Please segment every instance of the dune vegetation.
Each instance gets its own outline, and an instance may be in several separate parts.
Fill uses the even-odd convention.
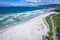
[[[47,40],[53,40],[53,31],[51,22],[50,17],[49,15],[47,18],[46,16],[46,20],[49,26],[49,30],[51,31],[49,31],[47,37],[46,35]]]
[[[56,28],[56,31],[57,39],[60,40],[60,14],[59,14],[55,16],[53,16],[53,17]]]
[[[57,13],[49,16],[45,18],[47,19],[46,20],[49,26],[50,31],[48,32],[48,36],[45,37],[49,40],[53,40],[53,33],[52,29],[53,31],[52,26],[50,16],[53,16],[54,23],[56,30],[57,39],[60,40],[60,9],[58,8],[57,8],[53,10]]]
[[[60,40],[60,8],[56,8],[54,11],[58,13],[57,15],[53,16],[54,21],[56,28],[56,33],[58,40]]]

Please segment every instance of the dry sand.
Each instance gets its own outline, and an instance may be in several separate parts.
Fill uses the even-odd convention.
[[[43,35],[46,35],[49,30],[48,25],[46,23],[44,18],[49,15],[55,13],[53,12],[49,12],[51,13],[42,14],[38,16],[27,21],[20,24],[14,25],[13,24],[12,28],[4,29],[7,31],[2,32],[0,35],[0,40],[42,40],[43,38],[42,39]]]

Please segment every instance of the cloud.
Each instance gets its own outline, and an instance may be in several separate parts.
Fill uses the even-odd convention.
[[[26,2],[37,2],[37,0],[26,0]]]
[[[9,6],[36,6],[38,4],[30,3],[10,3]]]
[[[0,6],[36,6],[38,4],[32,3],[26,3],[22,2],[24,3],[20,2],[22,3],[18,2],[2,2],[4,3],[0,3]]]
[[[0,0],[0,6],[35,6],[40,5],[53,4],[60,4],[60,0],[50,0],[49,1],[47,0],[42,1],[44,0],[19,0],[19,2],[14,1],[16,2],[13,2],[9,1],[11,2],[7,1],[2,1]]]

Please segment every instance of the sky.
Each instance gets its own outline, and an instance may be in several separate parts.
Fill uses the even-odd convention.
[[[36,6],[40,5],[53,4],[60,4],[60,0],[0,0],[0,6]]]

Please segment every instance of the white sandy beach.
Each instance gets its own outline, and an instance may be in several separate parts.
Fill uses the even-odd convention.
[[[47,33],[49,30],[48,26],[44,18],[49,15],[55,13],[53,12],[49,12],[51,13],[46,14],[48,13],[44,14],[41,14],[41,15],[31,19],[27,21],[20,24],[14,25],[13,24],[12,28],[8,28],[4,30],[7,30],[1,33],[0,34],[0,40],[42,40],[42,37],[47,34]]]

